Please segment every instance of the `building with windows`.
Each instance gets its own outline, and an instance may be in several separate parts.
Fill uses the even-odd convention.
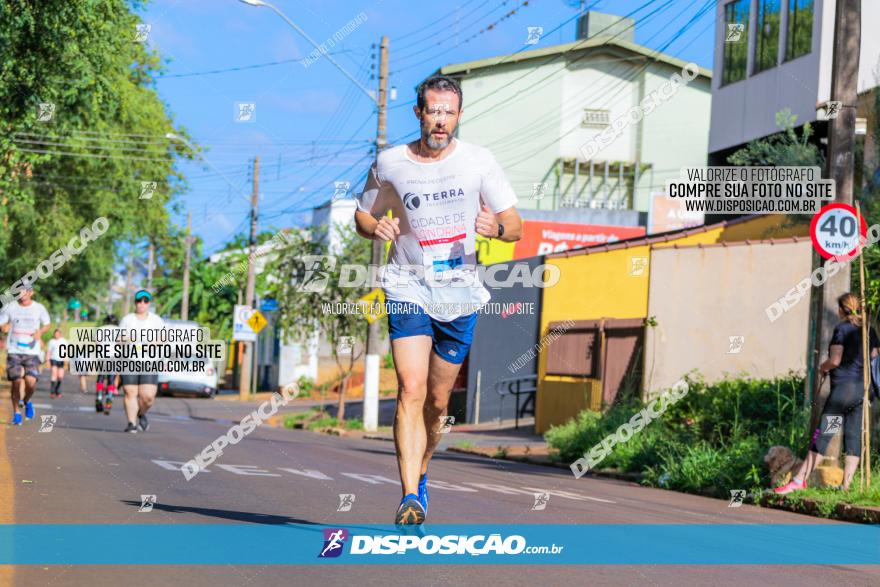
[[[832,67],[836,5],[835,0],[732,0],[718,3],[716,18],[714,76],[712,83],[711,128],[709,138],[710,163],[726,164],[728,156],[748,142],[777,133],[776,114],[788,108],[797,118],[797,124],[812,123],[816,131],[815,139],[824,144],[827,133],[828,102],[831,97]],[[880,1],[861,2],[862,29],[857,92],[864,97],[880,84],[880,37],[873,28],[880,23]],[[857,134],[866,134],[867,122],[874,119],[866,100],[860,100],[857,111]],[[867,135],[865,152],[875,149]]]
[[[679,177],[680,167],[705,165],[708,141],[711,71],[693,66],[689,82],[668,86],[671,77],[682,76],[687,63],[634,42],[635,20],[590,11],[578,20],[578,38],[571,43],[518,51],[511,54],[444,66],[438,72],[460,80],[464,97],[464,109],[458,136],[490,149],[504,169],[518,195],[520,208],[551,211],[581,209],[584,222],[590,222],[589,212],[640,212],[639,224],[645,225],[654,195],[664,190],[667,179]],[[640,115],[634,108],[647,102],[653,104]],[[603,224],[630,224],[605,218]]]

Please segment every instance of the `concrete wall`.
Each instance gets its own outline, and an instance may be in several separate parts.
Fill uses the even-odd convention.
[[[533,183],[548,182],[547,175],[558,155],[558,138],[561,121],[559,105],[565,64],[562,58],[545,65],[539,65],[548,59],[544,58],[521,63],[496,66],[488,70],[478,70],[462,79],[464,106],[458,136],[463,140],[489,148],[504,169],[520,201],[519,207],[535,207],[535,201],[532,197]],[[533,68],[535,72],[522,76]]]
[[[646,328],[644,389],[648,395],[669,388],[688,372],[696,368],[709,382],[731,375],[746,374],[751,377],[771,377],[805,369],[809,316],[809,298],[803,300],[771,324],[764,309],[811,272],[811,242],[807,237],[793,241],[733,244],[726,246],[698,246],[652,249],[648,315],[656,317],[657,326]]]
[[[635,239],[631,242],[589,249],[585,251],[548,255],[545,263],[557,265],[562,273],[559,282],[543,291],[540,327],[541,336],[547,336],[550,323],[568,320],[593,320],[603,318],[644,318],[655,313],[649,306],[649,286],[662,288],[661,281],[653,281],[652,252],[668,247],[673,256],[678,246],[703,245],[806,235],[808,230],[807,225],[790,225],[785,215],[767,215],[725,225],[721,224],[687,231],[678,236],[669,235],[667,242],[648,244],[652,239]],[[601,381],[585,378],[546,375],[547,349],[539,357],[536,426],[542,431],[555,424],[560,424],[575,416],[582,409],[599,409],[602,397]],[[678,300],[684,312],[694,302],[692,296]],[[634,271],[633,257],[647,260],[641,271]],[[710,286],[717,276],[707,273],[700,280]],[[756,290],[737,289],[740,295],[753,295]],[[680,327],[688,323],[667,321],[666,325]],[[771,293],[779,298],[792,284],[784,290]],[[712,306],[716,314],[723,306],[716,303]],[[646,349],[653,342],[646,340]]]

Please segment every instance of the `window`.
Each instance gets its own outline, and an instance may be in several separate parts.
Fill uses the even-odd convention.
[[[756,41],[754,74],[776,66],[778,61],[781,11],[781,0],[759,0],[757,14]]]
[[[610,122],[610,114],[609,110],[593,109],[586,109],[585,108],[581,126],[583,127],[598,128],[603,128],[608,126]]]
[[[723,57],[722,84],[726,84],[742,80],[746,77],[746,71],[748,54],[749,0],[735,0],[724,5],[725,27],[725,39]]]
[[[811,53],[813,21],[814,0],[789,0],[788,19],[785,60],[790,60]]]

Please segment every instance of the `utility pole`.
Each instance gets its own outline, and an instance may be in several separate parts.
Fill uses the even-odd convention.
[[[860,49],[861,15],[861,0],[837,0],[836,5],[834,29],[834,46],[832,60],[831,100],[843,103],[837,116],[829,121],[829,129],[827,157],[829,178],[834,180],[836,188],[836,201],[853,205],[854,173],[855,127]],[[850,290],[850,266],[845,263],[837,274],[827,279],[821,292],[817,324],[816,346],[812,358],[817,362],[826,354],[834,327],[838,321],[837,308],[837,298]],[[814,398],[814,420],[818,419],[818,398]],[[815,362],[808,378],[815,377]]]
[[[191,212],[187,213],[187,224],[185,236],[185,255],[183,277],[183,285],[180,316],[183,321],[188,320],[189,291],[190,277],[191,243],[190,233],[191,231]],[[152,260],[152,249],[151,251],[151,262]]]
[[[378,413],[380,362],[379,352],[381,341],[381,328],[378,320],[369,323],[366,349],[365,366],[363,422],[366,430],[375,431],[378,426]],[[377,104],[378,114],[376,149],[376,159],[387,144],[387,93],[388,71],[388,37],[383,35],[380,45],[379,83]],[[382,263],[385,250],[384,242],[379,240],[372,240],[371,265],[368,275],[375,275]]]
[[[248,273],[245,300],[247,306],[253,306],[255,291],[255,268],[252,260],[255,256],[257,235],[257,217],[259,174],[259,156],[255,156],[253,167],[253,187],[251,199],[251,217],[250,238],[248,262]],[[244,401],[249,399],[251,375],[251,366],[256,350],[256,343],[244,342],[241,347],[243,351],[239,382],[240,399]]]
[[[155,245],[150,241],[149,249],[147,284],[147,290],[152,293],[153,289],[154,266],[155,260]]]

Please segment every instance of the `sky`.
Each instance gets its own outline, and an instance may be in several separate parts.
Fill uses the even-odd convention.
[[[138,13],[149,28],[146,43],[163,59],[164,71],[155,79],[156,88],[176,126],[184,128],[194,143],[206,150],[198,162],[178,162],[178,168],[187,178],[188,188],[180,200],[184,208],[173,220],[183,226],[190,211],[194,233],[203,239],[206,254],[216,250],[236,235],[248,233],[252,160],[260,156],[259,230],[268,231],[310,223],[312,209],[332,197],[335,181],[349,181],[354,188],[368,172],[377,126],[375,103],[325,56],[307,61],[314,46],[270,8],[250,6],[238,0],[152,0]],[[388,103],[388,140],[391,145],[411,139],[418,126],[411,108],[418,82],[445,65],[575,41],[579,1],[565,0],[453,0],[441,3],[394,0],[335,1],[331,0],[273,0],[273,4],[314,41],[322,44],[336,35],[344,39],[328,49],[331,58],[370,91],[378,85],[378,46],[382,35],[389,36],[389,87],[397,88],[397,99]],[[665,53],[712,69],[714,7],[681,34],[675,35],[709,0],[592,0],[586,8],[636,18],[635,41],[655,50],[672,40]],[[256,104],[251,122],[236,122],[237,103]],[[537,46],[526,45],[529,27],[543,27],[544,32]]]

